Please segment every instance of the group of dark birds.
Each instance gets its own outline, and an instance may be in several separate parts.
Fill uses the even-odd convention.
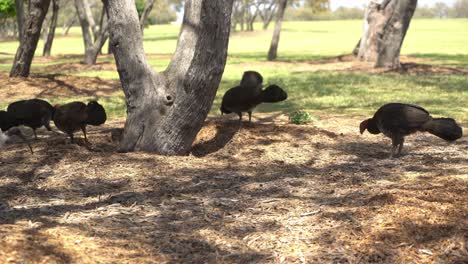
[[[36,128],[44,126],[50,131],[49,121],[53,120],[57,128],[69,135],[72,142],[74,141],[73,133],[81,129],[87,143],[86,130],[87,125],[99,126],[106,121],[106,114],[104,108],[95,101],[91,101],[87,104],[80,102],[74,102],[62,105],[53,106],[46,101],[38,99],[18,101],[10,104],[6,111],[0,111],[0,124],[2,132],[0,136],[0,147],[7,137],[14,135],[18,136],[27,142],[32,153],[32,149],[18,126],[23,125],[32,128],[36,138]],[[462,129],[453,118],[434,118],[423,108],[415,105],[396,103],[388,103],[379,108],[372,118],[363,121],[360,125],[361,135],[366,130],[372,134],[383,134],[392,140],[391,158],[401,154],[405,136],[417,132],[428,132],[447,141],[453,141],[462,137]],[[274,103],[286,100],[288,96],[286,92],[278,86],[273,84],[263,90],[263,77],[257,71],[245,71],[239,85],[230,89],[224,94],[220,108],[221,114],[236,113],[242,122],[242,113],[247,112],[251,123],[252,110],[261,103]]]
[[[363,121],[360,125],[360,133],[363,134],[365,130],[372,134],[378,134],[382,133],[392,140],[392,146],[391,157],[397,156],[401,155],[405,136],[409,135],[416,132],[428,132],[447,141],[453,141],[463,137],[462,129],[453,118],[433,118],[426,110],[421,107],[414,105],[398,103],[388,103],[379,108],[372,118]],[[258,72],[252,71],[245,72],[239,85],[227,91],[223,97],[220,110],[222,114],[236,113],[242,121],[242,113],[247,112],[249,116],[249,123],[251,120],[251,115],[254,108],[261,103],[273,103],[283,101],[287,99],[287,93],[277,85],[271,85],[262,91],[263,78]]]
[[[22,125],[33,129],[34,136],[37,140],[36,128],[37,129],[43,126],[51,132],[50,121],[52,120],[57,128],[68,135],[73,143],[74,139],[73,133],[81,129],[84,134],[86,143],[89,143],[86,134],[86,126],[89,125],[97,126],[105,123],[107,118],[105,110],[102,105],[95,101],[91,101],[87,104],[78,101],[65,104],[52,106],[49,102],[39,99],[30,99],[13,102],[9,104],[6,111],[0,109],[0,127],[2,132],[0,134],[0,148],[9,137],[14,135],[19,137],[28,144],[29,148],[33,152],[31,146],[22,132],[18,127]]]

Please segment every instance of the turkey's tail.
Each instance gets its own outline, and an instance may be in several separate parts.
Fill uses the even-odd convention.
[[[435,118],[425,124],[424,127],[425,131],[426,131],[445,140],[449,141],[453,141],[461,138],[463,134],[462,129],[456,122],[453,118]]]

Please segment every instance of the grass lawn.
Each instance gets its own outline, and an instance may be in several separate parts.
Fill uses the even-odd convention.
[[[112,56],[101,56],[97,65],[86,66],[79,63],[83,47],[78,28],[73,28],[69,37],[58,37],[54,45],[52,58],[35,57],[31,78],[7,78],[17,42],[0,42],[0,109],[15,100],[33,97],[47,98],[53,104],[99,97],[111,118],[101,127],[88,126],[89,145],[85,143],[81,132],[75,132],[76,144],[70,144],[67,135],[40,128],[37,140],[31,140],[33,155],[23,142],[8,144],[0,151],[0,263],[362,263],[467,263],[468,213],[467,201],[468,187],[467,109],[468,101],[468,20],[414,20],[403,49],[406,71],[402,74],[377,70],[342,54],[349,53],[359,38],[361,21],[287,22],[281,38],[279,62],[264,61],[272,31],[233,33],[229,48],[229,57],[212,112],[195,139],[189,156],[166,156],[140,152],[118,153],[119,133],[124,125],[125,103]],[[359,134],[358,124],[381,105],[392,100],[419,104],[435,114],[454,117],[464,125],[465,136],[450,144],[426,132],[407,137],[402,158],[389,160],[391,142],[382,135]],[[239,123],[235,116],[219,117],[219,106],[223,92],[237,84],[244,70],[257,70],[263,74],[266,84],[276,83],[285,88],[290,96],[282,103],[261,105],[254,114],[252,123]],[[145,31],[145,46],[150,63],[159,71],[165,68],[176,45],[178,26],[154,26]],[[285,113],[306,109],[319,119],[319,124],[298,125],[290,123]],[[25,128],[26,135],[32,138],[32,130]]]
[[[399,101],[422,105],[436,115],[449,115],[466,121],[468,100],[468,75],[452,75],[436,73],[421,75],[377,74],[362,72],[353,72],[324,67],[322,59],[349,53],[360,36],[362,23],[357,21],[334,21],[288,22],[284,23],[279,49],[279,63],[269,63],[264,59],[271,37],[271,31],[239,32],[232,33],[229,46],[229,56],[224,75],[211,113],[217,114],[222,95],[229,88],[237,84],[244,70],[256,70],[262,73],[267,83],[278,83],[288,91],[289,99],[284,103],[260,106],[256,111],[263,112],[278,111],[291,112],[299,109],[344,114],[370,114],[381,104],[392,101]],[[448,20],[413,20],[403,47],[402,54],[408,55],[422,63],[449,67],[468,68],[468,33],[468,19],[452,19]],[[64,38],[59,30],[51,53],[59,56],[54,60],[41,60],[42,42],[37,47],[37,56],[32,67],[33,73],[60,73],[70,75],[94,77],[105,79],[119,79],[116,70],[99,70],[94,69],[78,70],[62,68],[53,71],[45,70],[47,66],[78,63],[80,56],[60,56],[83,53],[83,44],[78,26],[70,30],[70,35]],[[151,64],[158,70],[162,70],[166,67],[175,48],[177,39],[179,26],[173,25],[151,26],[145,30],[144,45]],[[0,47],[0,71],[9,71],[18,42],[1,42]],[[109,109],[112,116],[121,116],[125,113],[123,96],[121,92],[116,93],[101,99]],[[51,96],[47,98],[55,103],[78,99]],[[99,63],[113,64],[113,58],[107,56],[99,59]],[[4,107],[10,101],[7,99],[0,101],[0,107]]]

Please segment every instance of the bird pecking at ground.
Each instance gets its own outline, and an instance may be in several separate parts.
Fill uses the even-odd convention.
[[[463,133],[461,128],[453,118],[433,118],[427,110],[419,106],[400,103],[388,103],[379,108],[372,118],[364,120],[360,124],[360,133],[363,134],[365,130],[372,134],[377,134],[382,133],[392,140],[392,146],[391,157],[399,156],[402,152],[405,136],[409,135],[416,132],[428,132],[447,141],[454,141],[462,137]]]

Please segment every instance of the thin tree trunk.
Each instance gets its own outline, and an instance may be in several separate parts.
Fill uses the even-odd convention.
[[[379,3],[371,1],[368,6],[366,12],[364,26],[364,32],[362,37],[358,55],[359,60],[374,62],[374,67],[386,67],[396,69],[401,66],[399,61],[401,47],[417,4],[417,0],[384,0]]]
[[[85,15],[91,29],[94,38],[97,38],[98,30],[97,32],[97,27],[93,16],[90,5],[88,1],[89,0],[81,0],[83,4],[85,14],[84,12],[84,16]]]
[[[142,14],[141,13],[140,22],[140,26],[142,34],[143,34],[145,25],[149,15],[153,8],[153,6],[156,0],[147,0],[145,4],[145,7]]]
[[[91,26],[86,15],[86,9],[85,4],[86,6],[87,1],[83,0],[75,0],[75,6],[78,16],[82,31],[83,39],[84,43],[85,51],[91,46],[93,42],[92,37]]]
[[[104,22],[106,15],[105,7],[103,4],[100,17],[99,26],[98,35],[102,35],[101,34],[103,31]],[[98,54],[102,54],[102,45],[100,49],[98,52]]]
[[[24,14],[24,9],[23,0],[15,0],[16,14],[18,30],[19,35],[18,39],[21,43],[21,41],[23,38],[24,23],[25,19]]]
[[[281,29],[282,25],[282,22],[287,4],[287,0],[280,0],[279,6],[278,9],[278,14],[277,14],[275,26],[271,43],[270,48],[268,52],[267,60],[271,61],[276,59],[277,57],[277,53],[280,36]]]
[[[126,98],[127,110],[127,117],[122,140],[120,144],[120,151],[145,151],[171,155],[187,154],[210,109],[223,73],[227,55],[231,13],[233,0],[216,1],[206,0],[185,1],[185,9],[183,22],[175,54],[168,67],[165,71],[157,73],[151,68],[146,59],[144,54],[139,21],[135,6],[132,1],[120,0],[104,0],[109,18],[110,38],[119,75]]]
[[[85,55],[84,63],[88,65],[92,65],[96,64],[97,58],[99,54],[109,35],[108,32],[108,26],[105,22],[104,28],[103,28],[93,44],[86,50]]]
[[[72,27],[76,20],[77,15],[75,14],[65,23],[64,24],[62,28],[63,32],[62,35],[66,36],[66,34],[67,36],[71,27]]]
[[[51,49],[55,33],[56,26],[57,24],[59,7],[58,0],[52,0],[52,14],[51,21],[47,38],[45,44],[44,43],[43,56],[49,57],[51,53]]]
[[[16,77],[20,76],[25,77],[29,76],[30,69],[31,65],[41,32],[41,28],[49,6],[50,4],[50,0],[30,0],[29,13],[26,22],[24,26],[23,37],[17,50],[16,54],[11,71],[10,72],[10,77]]]
[[[359,51],[361,43],[361,39],[359,39],[358,43],[357,43],[352,52],[352,53],[354,56],[358,56]]]
[[[47,17],[45,17],[43,22],[41,36],[42,34],[42,39],[44,43],[47,41],[47,37],[48,35],[49,29],[48,25],[49,23],[47,15],[45,16]]]

